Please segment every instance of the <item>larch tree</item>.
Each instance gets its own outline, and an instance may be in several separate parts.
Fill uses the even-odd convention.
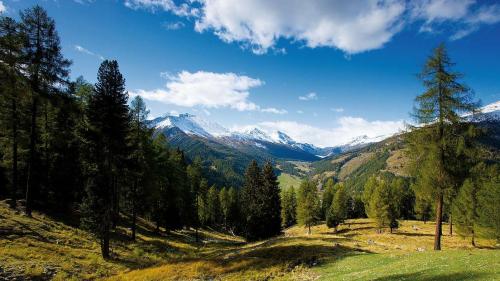
[[[333,198],[335,194],[334,187],[334,182],[332,178],[329,178],[326,183],[323,191],[322,198],[321,202],[322,210],[321,214],[322,218],[326,218],[327,213],[330,211],[330,207],[332,204]]]
[[[304,226],[308,228],[308,234],[311,234],[311,228],[314,224],[318,222],[320,218],[321,207],[316,184],[312,181],[304,180],[301,184],[298,191],[297,202],[297,220],[299,225]]]
[[[66,84],[69,73],[68,67],[70,66],[71,62],[63,57],[61,50],[60,41],[55,25],[54,20],[48,16],[46,11],[38,5],[25,10],[20,14],[21,22],[21,30],[25,36],[25,41],[23,52],[25,56],[24,61],[27,67],[23,70],[30,84],[31,102],[29,113],[30,117],[29,148],[26,194],[26,215],[31,216],[33,196],[38,192],[39,183],[43,178],[39,175],[35,169],[38,163],[40,157],[38,149],[39,139],[39,128],[38,119],[40,102],[47,103],[46,97],[55,91],[57,91],[61,84]]]
[[[281,212],[281,216],[282,226],[286,228],[291,226],[297,223],[296,215],[297,213],[297,201],[295,188],[292,186],[287,189],[282,191],[282,196],[281,205],[282,203]]]
[[[473,102],[471,90],[459,81],[463,75],[452,70],[454,64],[448,56],[445,46],[442,44],[436,48],[423,67],[420,77],[426,90],[415,99],[416,104],[414,114],[417,123],[421,125],[408,134],[410,155],[413,162],[419,168],[415,168],[416,182],[425,180],[426,184],[417,184],[416,187],[425,189],[424,193],[430,194],[435,202],[435,213],[436,224],[434,244],[434,250],[441,250],[442,224],[445,194],[453,194],[452,190],[461,185],[455,176],[461,174],[454,171],[456,164],[461,164],[457,160],[457,142],[460,138],[457,129],[464,121],[463,114],[477,111],[477,104]]]
[[[0,83],[0,122],[2,130],[5,134],[0,135],[6,148],[10,146],[10,151],[4,155],[4,162],[10,163],[11,177],[10,183],[9,194],[11,198],[10,207],[16,208],[19,189],[19,147],[22,142],[23,133],[21,121],[24,117],[24,101],[26,97],[27,87],[22,73],[23,65],[23,46],[25,37],[21,30],[21,25],[11,18],[7,17],[1,17],[0,20]]]
[[[245,175],[245,182],[242,190],[243,216],[244,216],[245,234],[246,238],[251,241],[261,239],[265,237],[262,221],[262,209],[264,205],[263,198],[263,194],[261,193],[263,182],[261,170],[256,161],[254,160],[248,165]]]

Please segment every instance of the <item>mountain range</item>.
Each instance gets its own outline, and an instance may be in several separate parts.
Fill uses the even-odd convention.
[[[298,142],[282,131],[275,131],[268,133],[256,126],[239,131],[230,130],[219,124],[191,114],[185,114],[173,115],[169,114],[150,120],[149,125],[155,129],[157,133],[163,133],[167,138],[170,145],[184,150],[190,158],[199,157],[203,160],[206,169],[210,169],[213,176],[212,181],[222,184],[235,183],[241,183],[244,171],[249,162],[254,159],[261,163],[268,161],[276,162],[281,170],[294,169],[292,165],[288,165],[289,161],[301,161],[312,162],[360,149],[385,140],[394,135],[387,135],[372,137],[361,135],[344,144],[331,147],[319,147],[312,144]],[[500,121],[500,101],[482,107],[479,113],[466,117],[478,122]]]

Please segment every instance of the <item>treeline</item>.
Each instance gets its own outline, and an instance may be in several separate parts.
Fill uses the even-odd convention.
[[[63,57],[55,23],[39,5],[20,12],[19,21],[5,16],[0,18],[0,127],[0,158],[0,197],[8,199],[11,208],[23,207],[27,216],[31,216],[33,209],[80,217],[80,226],[98,236],[103,257],[109,257],[111,234],[121,222],[130,227],[130,239],[135,239],[138,217],[143,217],[156,224],[157,231],[190,228],[211,227],[245,235],[250,240],[265,238],[280,233],[280,202],[278,182],[270,162],[261,169],[254,160],[248,168],[243,189],[210,186],[203,172],[201,159],[188,160],[181,150],[169,147],[165,136],[148,127],[148,111],[143,100],[139,96],[129,102],[124,79],[115,60],[104,60],[98,69],[97,82],[93,85],[80,78],[75,81],[68,79],[71,62]]]

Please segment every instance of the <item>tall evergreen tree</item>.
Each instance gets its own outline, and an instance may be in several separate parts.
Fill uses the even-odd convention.
[[[432,194],[436,207],[436,224],[434,246],[435,250],[441,250],[441,241],[444,198],[447,193],[454,193],[449,191],[459,185],[454,177],[458,174],[454,170],[457,163],[457,151],[455,146],[459,133],[456,129],[463,121],[462,113],[476,111],[477,105],[472,100],[471,90],[459,82],[462,75],[450,69],[453,64],[448,56],[444,45],[440,45],[428,59],[420,75],[426,91],[416,98],[415,118],[418,123],[426,126],[414,130],[410,136],[410,150],[413,161],[418,164],[416,181],[425,181],[430,184],[419,184],[415,186],[427,189],[426,193]]]
[[[264,231],[262,225],[262,218],[263,196],[261,193],[261,189],[263,182],[261,170],[255,160],[248,165],[245,175],[245,183],[242,192],[243,211],[245,228],[245,235],[248,240],[255,240],[264,238]]]
[[[483,228],[485,237],[496,239],[497,243],[500,243],[500,209],[498,204],[500,201],[500,164],[496,164],[489,167],[484,171],[480,189],[477,195],[478,197],[478,208],[477,212],[479,225]]]
[[[152,135],[146,123],[149,112],[143,100],[139,95],[131,101],[130,115],[131,119],[129,140],[130,150],[130,159],[129,171],[131,174],[132,180],[132,184],[129,184],[129,188],[127,194],[127,204],[131,212],[132,219],[131,228],[131,239],[135,241],[136,231],[136,222],[139,209],[142,205],[143,198],[143,194],[147,180],[148,162],[146,158],[150,139]]]
[[[333,198],[335,194],[334,187],[334,182],[332,178],[331,178],[329,179],[328,179],[325,185],[325,187],[323,191],[322,198],[321,202],[322,210],[321,214],[322,218],[326,218],[326,216],[329,211],[332,204]]]
[[[301,184],[298,191],[297,202],[297,220],[299,225],[304,226],[308,228],[308,234],[311,234],[311,228],[315,223],[319,221],[321,207],[316,185],[314,181],[304,180]]]
[[[220,205],[219,192],[216,186],[212,185],[209,189],[207,197],[207,203],[208,217],[209,225],[213,226],[217,226],[220,223],[221,213]]]
[[[20,25],[14,20],[8,17],[0,17],[0,59],[3,63],[0,64],[0,119],[0,125],[5,135],[1,134],[2,142],[6,147],[7,152],[10,145],[10,154],[6,152],[4,162],[10,163],[11,177],[9,193],[11,198],[10,205],[14,209],[16,206],[19,189],[19,144],[21,143],[22,133],[21,119],[24,119],[23,111],[26,88],[26,84],[23,78],[22,70],[23,64],[23,45],[25,40],[25,36],[21,31]]]
[[[333,227],[337,232],[337,226],[343,222],[347,218],[348,210],[348,196],[343,185],[342,185],[337,188],[330,207],[327,214],[326,218],[328,227]]]
[[[87,146],[87,166],[88,181],[86,189],[86,197],[82,205],[83,215],[82,222],[84,226],[95,233],[101,242],[101,250],[103,258],[109,258],[110,230],[114,219],[117,215],[118,193],[118,183],[120,175],[124,168],[123,164],[127,154],[126,146],[126,138],[129,128],[129,115],[127,103],[128,96],[125,90],[125,81],[119,70],[118,62],[105,60],[100,66],[94,91],[90,99],[86,114],[88,126],[85,138],[85,142]]]
[[[23,70],[29,81],[31,94],[30,119],[28,171],[27,177],[26,198],[26,215],[31,216],[33,196],[38,190],[38,184],[42,178],[36,174],[35,168],[39,159],[37,148],[39,141],[38,124],[37,120],[40,100],[46,103],[46,97],[57,90],[61,84],[65,84],[69,73],[68,68],[71,63],[62,56],[59,37],[55,27],[55,21],[48,16],[46,11],[42,7],[38,6],[24,10],[20,15],[22,23],[21,29],[26,38],[23,50],[25,57],[24,63],[28,66]]]
[[[199,196],[200,186],[202,178],[202,162],[200,157],[197,157],[192,164],[187,166],[187,174],[189,181],[191,192],[194,199],[193,206],[193,220],[192,225],[195,229],[196,241],[197,243],[199,240],[198,230],[200,225],[199,212]]]
[[[261,192],[261,196],[265,196],[263,197],[264,205],[262,206],[263,216],[263,223],[265,226],[266,236],[269,237],[277,235],[281,232],[281,206],[280,189],[278,181],[273,168],[270,162],[267,162],[264,166],[262,171],[263,183]]]
[[[287,189],[282,192],[282,197],[281,204],[282,202],[281,214],[282,226],[285,227],[289,227],[297,223],[296,215],[297,213],[297,202],[295,189],[292,185],[291,187]]]

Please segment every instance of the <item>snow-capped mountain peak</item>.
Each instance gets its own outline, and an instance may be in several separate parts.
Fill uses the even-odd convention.
[[[177,116],[173,115],[166,115],[162,117],[157,118],[152,121],[152,126],[158,129],[176,127],[178,128],[187,134],[200,136],[206,138],[212,137],[216,137],[230,134],[229,130],[217,123],[208,121],[191,114],[185,113],[187,114],[181,114]]]
[[[296,140],[295,142],[293,139],[283,132],[279,131],[275,131],[277,132],[274,132],[272,137],[275,142],[284,144],[288,145],[292,145],[296,144]]]

